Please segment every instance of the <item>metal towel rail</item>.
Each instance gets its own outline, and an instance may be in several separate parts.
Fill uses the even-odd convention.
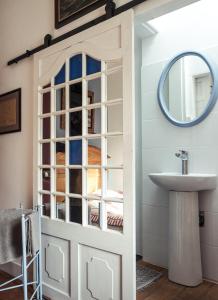
[[[23,287],[24,300],[31,300],[35,299],[38,300],[42,300],[42,272],[41,265],[42,261],[41,256],[41,207],[39,204],[36,208],[38,213],[39,231],[39,249],[29,262],[27,262],[27,229],[29,225],[28,222],[30,222],[29,218],[23,214],[21,218],[22,234],[22,267],[21,274],[1,284],[0,285],[0,292],[11,290]],[[34,267],[34,281],[28,281],[28,270],[31,265],[35,266]],[[33,286],[34,288],[32,295],[28,299],[28,286]],[[19,279],[23,282],[17,285],[9,286],[8,285]]]

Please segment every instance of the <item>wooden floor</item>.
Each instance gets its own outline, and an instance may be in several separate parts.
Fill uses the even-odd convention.
[[[0,300],[23,300],[23,293],[21,288],[17,288],[19,289],[11,290],[13,291],[0,292]],[[0,283],[2,283],[6,281],[11,279],[11,276],[1,271],[0,272]],[[19,281],[17,281],[16,284],[21,284],[21,282]]]
[[[147,265],[163,273],[163,276],[156,282],[147,288],[143,291],[137,293],[137,300],[218,300],[218,285],[211,283],[206,281],[199,286],[194,288],[190,288],[186,287],[170,282],[167,277],[167,271],[164,269],[149,265],[145,263],[141,262],[140,264]]]
[[[171,282],[167,279],[167,270],[163,269],[153,266],[141,262],[141,264],[147,265],[163,273],[163,276],[156,282],[147,288],[143,291],[137,293],[137,300],[218,300],[218,285],[212,284],[214,283],[205,282],[199,286],[195,288],[189,288],[179,285],[175,284]],[[0,292],[0,300],[23,300],[23,296],[22,289],[16,289],[16,290],[5,292]],[[12,278],[10,276],[0,271],[0,282],[3,282]]]

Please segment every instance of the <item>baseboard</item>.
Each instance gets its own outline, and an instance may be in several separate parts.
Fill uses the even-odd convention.
[[[9,262],[9,263],[2,265],[0,265],[0,270],[5,271],[3,272],[7,273],[13,277],[16,277],[21,274],[21,265],[17,262]]]

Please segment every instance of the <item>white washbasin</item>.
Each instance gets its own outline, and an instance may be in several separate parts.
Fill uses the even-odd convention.
[[[149,176],[153,183],[165,189],[170,191],[187,192],[196,192],[204,190],[211,190],[216,188],[216,184],[217,178],[216,174],[194,174],[182,175],[178,173],[150,173]]]

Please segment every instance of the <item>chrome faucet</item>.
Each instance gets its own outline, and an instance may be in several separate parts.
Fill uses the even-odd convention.
[[[179,150],[179,152],[174,154],[176,155],[175,156],[181,159],[182,161],[182,175],[187,175],[188,173],[188,151],[183,150]]]

